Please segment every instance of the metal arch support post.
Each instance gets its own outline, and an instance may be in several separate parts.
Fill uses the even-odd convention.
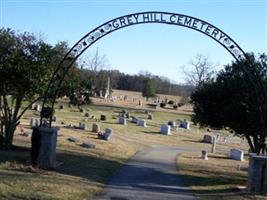
[[[156,23],[161,24],[174,25],[183,27],[191,29],[199,32],[209,37],[218,43],[222,46],[239,62],[244,59],[250,63],[250,61],[245,53],[235,41],[225,33],[221,30],[215,26],[203,20],[190,16],[182,14],[172,13],[166,12],[150,11],[152,12],[143,12],[130,14],[113,19],[99,26],[88,33],[77,42],[69,51],[64,57],[62,61],[58,65],[52,76],[44,96],[42,110],[42,112],[51,97],[51,101],[52,109],[54,108],[54,104],[57,97],[60,86],[65,76],[72,65],[79,57],[83,52],[97,41],[103,37],[115,31],[131,26],[139,24]],[[251,74],[249,69],[245,69],[248,76],[248,78],[252,80]],[[51,115],[49,121],[50,127],[52,122],[52,117]],[[255,84],[257,84],[264,88],[261,82]],[[267,94],[264,89],[264,95],[267,99]],[[43,118],[41,114],[41,123],[42,125]]]

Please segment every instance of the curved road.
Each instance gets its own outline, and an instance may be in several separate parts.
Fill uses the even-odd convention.
[[[189,200],[196,199],[188,187],[184,186],[183,182],[177,173],[176,166],[176,156],[177,154],[185,151],[185,149],[175,147],[157,146],[145,148],[134,156],[117,172],[106,186],[101,194],[94,199],[97,200],[177,200],[182,199]]]

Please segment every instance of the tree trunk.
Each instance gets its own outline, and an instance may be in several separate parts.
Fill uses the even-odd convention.
[[[251,139],[250,136],[246,135],[245,136],[246,138],[250,148],[251,152],[255,153],[255,151],[256,153],[255,148]]]
[[[256,154],[259,155],[261,151],[261,145],[260,138],[258,138],[258,135],[254,135],[253,138],[253,140],[255,151],[254,153],[258,153]]]

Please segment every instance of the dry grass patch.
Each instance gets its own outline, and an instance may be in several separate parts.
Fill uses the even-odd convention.
[[[227,155],[217,154],[209,154],[208,156],[209,160],[204,160],[200,158],[200,154],[194,153],[182,153],[177,156],[177,162],[179,174],[181,175],[186,185],[191,187],[194,194],[201,199],[219,199],[228,200],[263,199],[267,199],[267,198],[258,196],[249,196],[243,191],[238,189],[239,186],[245,186],[246,184],[247,177],[248,159],[242,162],[229,159]]]
[[[165,124],[170,120],[186,119],[190,120],[191,116],[187,114],[182,114],[167,112],[153,111],[154,120],[148,120],[144,110],[127,108],[130,114],[140,118],[147,119],[147,127],[141,127],[128,121],[127,126],[119,125],[117,119],[119,112],[126,108],[120,107],[97,105],[84,106],[84,110],[99,119],[101,114],[107,115],[107,121],[97,122],[101,126],[101,130],[108,128],[112,128],[114,132],[108,142],[97,138],[97,134],[91,132],[92,124],[97,121],[86,118],[82,112],[78,112],[78,108],[68,108],[66,103],[63,110],[56,110],[57,122],[53,124],[60,127],[57,149],[57,162],[62,164],[57,167],[55,171],[45,171],[33,169],[29,166],[30,152],[29,153],[30,142],[30,137],[24,137],[19,135],[15,135],[15,144],[23,148],[15,151],[0,151],[0,199],[35,199],[46,200],[50,199],[54,200],[80,200],[89,198],[101,191],[104,185],[116,170],[141,148],[153,145],[170,145],[182,147],[204,149],[210,148],[211,145],[199,142],[203,136],[202,132],[198,133],[194,127],[190,130],[172,130],[173,135],[167,136],[160,134],[160,124]],[[26,128],[29,128],[29,118],[33,116],[38,117],[36,111],[28,111],[21,122]],[[87,124],[88,130],[84,131],[66,127],[70,124],[78,126],[79,122]],[[81,142],[88,141],[97,147],[93,149],[88,149],[81,147]],[[68,137],[76,137],[81,140],[76,143],[67,140]],[[222,145],[217,144],[218,148]],[[183,160],[187,160],[186,156]],[[193,173],[193,171],[188,172]]]

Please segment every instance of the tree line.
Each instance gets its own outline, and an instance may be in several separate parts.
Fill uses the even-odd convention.
[[[65,82],[73,82],[73,80],[68,80],[71,79],[75,76],[77,76],[77,81],[87,82],[87,89],[92,91],[92,93],[99,95],[100,91],[107,89],[107,84],[108,76],[110,79],[110,85],[112,89],[126,90],[133,91],[137,91],[142,92],[144,89],[146,80],[149,79],[151,83],[155,89],[155,93],[182,96],[189,97],[195,87],[191,85],[173,84],[169,79],[150,74],[140,74],[132,75],[126,74],[117,70],[108,70],[102,69],[98,71],[94,71],[90,69],[84,68],[82,69],[76,68],[75,72],[71,74],[66,78]],[[82,82],[81,85],[85,85]],[[70,91],[70,88],[67,89]]]
[[[0,147],[8,148],[12,147],[13,138],[16,127],[20,124],[20,120],[23,115],[31,106],[34,102],[41,101],[43,97],[53,73],[60,62],[70,49],[66,42],[59,42],[54,45],[49,44],[31,33],[19,33],[7,28],[1,28],[0,31]],[[127,90],[143,91],[145,79],[148,75],[135,75],[131,76],[120,72],[117,70],[106,70],[102,69],[105,63],[105,57],[99,55],[98,50],[94,56],[82,65],[80,62],[75,62],[65,78],[62,84],[59,92],[59,96],[68,96],[73,104],[79,104],[90,103],[90,97],[94,95],[99,95],[100,91],[106,89],[107,85],[107,78],[110,77],[111,81],[111,88]],[[153,80],[154,87],[157,88],[156,92],[170,94],[182,94],[189,95],[187,86],[179,86],[172,84],[168,81],[152,75],[149,75],[149,79]],[[87,70],[84,65],[87,65]]]
[[[63,83],[58,96],[68,96],[72,102],[77,104],[84,103],[90,103],[90,97],[107,88],[107,78],[110,77],[111,81],[111,88],[139,91],[142,91],[144,96],[153,96],[154,91],[160,93],[181,95],[182,93],[194,90],[191,96],[191,102],[195,113],[193,117],[194,122],[204,126],[209,126],[213,128],[224,128],[232,131],[237,135],[246,138],[250,147],[251,152],[267,154],[266,138],[267,133],[267,57],[265,54],[261,54],[257,57],[253,54],[247,54],[248,59],[245,59],[239,62],[235,61],[227,65],[215,76],[211,76],[210,65],[204,64],[208,62],[200,57],[196,57],[196,62],[191,62],[196,71],[190,72],[189,81],[195,83],[195,88],[191,86],[180,86],[171,84],[169,80],[149,74],[129,75],[120,72],[116,70],[107,70],[101,69],[101,62],[103,61],[97,52],[90,61],[89,69],[84,68],[79,62],[74,63]],[[9,29],[2,29],[0,31],[0,147],[11,148],[15,129],[20,124],[20,120],[24,113],[35,102],[43,98],[48,83],[51,78],[53,72],[66,53],[70,49],[65,42],[61,42],[53,46],[49,44],[29,33],[17,33]],[[206,73],[205,77],[202,73]]]

